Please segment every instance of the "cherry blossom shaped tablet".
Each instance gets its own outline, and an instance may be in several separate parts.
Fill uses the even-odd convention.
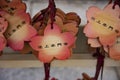
[[[6,0],[0,0],[0,10],[3,10],[7,12],[12,15],[15,15],[13,14],[19,11],[24,12],[26,11],[26,7],[25,3],[22,2],[22,0],[14,0],[10,1]]]
[[[80,17],[74,12],[70,12],[66,14],[60,9],[58,7],[55,18],[55,23],[60,27],[63,32],[72,32],[74,36],[75,35],[76,36],[78,32],[79,27],[78,29],[78,27],[80,23]],[[51,23],[50,18],[48,22],[49,23]]]
[[[113,9],[113,4],[110,4],[108,5],[102,10],[94,6],[90,7],[87,11],[87,16],[88,24],[85,26],[84,31],[85,35],[90,38],[98,38],[98,39],[101,45],[102,44],[104,46],[112,46],[115,42],[117,37],[120,36],[120,29],[119,24],[120,26],[120,18],[119,20],[120,11],[119,13],[120,9],[118,5],[115,6],[115,9]]]
[[[3,34],[7,28],[8,27],[8,23],[4,18],[0,17],[0,51],[2,51],[6,45],[6,40],[4,36],[3,35]]]
[[[57,12],[55,18],[55,22],[58,26],[59,25],[63,32],[72,32],[74,36],[75,35],[76,36],[78,32],[79,26],[79,25],[81,21],[80,17],[74,12],[70,12],[65,14],[66,13],[62,13],[63,11],[59,9],[58,10],[59,13],[60,11],[63,16],[58,15],[61,13],[57,14]]]
[[[38,59],[45,63],[47,63],[51,62],[54,58],[62,60],[64,60],[70,57],[71,53],[71,50],[70,49],[73,45],[76,39],[72,33],[68,32],[66,32],[62,33],[62,32],[59,27],[59,25],[58,27],[55,23],[53,26],[53,29],[51,29],[51,25],[50,24],[48,25],[47,26],[44,31],[44,36],[36,36],[32,38],[30,44],[33,49],[39,52],[37,58],[38,56]]]
[[[72,12],[70,13],[65,14],[63,11],[58,8],[56,11],[55,22],[61,29],[63,32],[72,32],[74,36],[75,35],[76,36],[78,32],[79,27],[78,29],[78,27],[80,23],[80,18],[77,14]],[[39,34],[42,35],[43,35],[45,27],[46,27],[46,24],[50,24],[51,23],[50,18],[47,22],[47,20],[43,21],[38,21],[33,23],[35,28],[37,29]],[[35,21],[35,19],[39,18],[37,17],[41,15],[41,12],[39,12],[34,16],[33,21]],[[40,24],[43,23],[42,25]]]
[[[62,18],[56,15],[55,18],[55,22],[58,26],[59,24],[60,29],[61,27],[62,32],[72,32],[73,35],[76,36],[78,32],[79,27],[78,29],[78,23],[76,21],[72,21],[72,20],[68,22],[67,23],[67,19],[65,23],[62,19],[60,19]],[[50,23],[50,22],[49,21],[49,23]]]
[[[0,12],[0,15],[6,19],[9,23],[9,27],[7,29],[5,33],[5,36],[7,40],[8,45],[13,49],[16,50],[22,50],[22,49],[24,46],[24,41],[29,41],[31,37],[35,36],[37,33],[35,29],[30,25],[30,18],[29,14],[22,12],[23,13],[19,12],[16,12],[16,14],[11,16],[11,15],[3,11],[4,12]]]

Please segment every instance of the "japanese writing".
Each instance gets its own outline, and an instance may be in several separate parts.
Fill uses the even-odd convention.
[[[24,21],[23,21],[15,27],[13,27],[15,28],[9,31],[5,31],[7,32],[5,34],[6,38],[8,38],[17,31],[21,28],[22,28],[23,25],[27,23]]]
[[[95,18],[96,17],[91,17],[91,20],[99,24],[99,25],[103,25],[102,26],[107,28],[108,29],[112,31],[115,31],[115,33],[119,33],[119,30],[113,28],[113,26],[106,24],[108,23],[102,22],[102,21]]]
[[[14,15],[14,11],[18,8],[14,7],[10,7],[7,5],[3,5],[5,6],[0,6],[0,9],[6,9],[10,15]]]
[[[47,48],[51,48],[58,47],[67,46],[68,44],[66,41],[65,43],[61,43],[51,44],[47,45],[47,44],[43,46],[44,45],[39,45],[38,48],[40,49]]]

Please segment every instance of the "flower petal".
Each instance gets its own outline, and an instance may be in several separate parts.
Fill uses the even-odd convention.
[[[64,22],[68,22],[75,21],[77,24],[78,26],[81,22],[81,20],[79,16],[77,16],[79,15],[74,12],[70,12],[68,13],[67,13],[65,17],[66,21]]]
[[[4,33],[8,26],[8,22],[4,19],[6,18],[0,18],[0,33]]]
[[[118,60],[120,60],[120,37],[119,37],[114,45],[109,48],[109,54],[110,58]]]
[[[94,29],[91,23],[88,23],[85,27],[83,31],[87,37],[92,38],[97,38],[98,37],[97,33]]]
[[[64,26],[63,25],[63,21],[62,18],[56,15],[55,18],[55,23],[60,27]]]
[[[112,46],[114,43],[115,45],[116,37],[111,35],[112,36],[108,36],[104,37],[106,36],[102,37],[104,36],[99,37],[99,39],[100,43],[104,46]]]
[[[24,46],[24,42],[22,41],[14,41],[10,39],[7,40],[7,41],[10,47],[15,50],[18,51],[18,50],[22,50]]]
[[[7,41],[8,41],[8,45],[10,45],[13,49],[18,50],[22,49],[22,48],[24,44],[23,43],[24,43],[24,41],[29,41],[31,37],[33,37],[35,35],[35,31],[31,29],[31,30],[29,29],[29,27],[25,26],[22,27],[19,30],[13,33],[11,36],[8,36]],[[15,46],[15,43],[16,45],[21,45],[20,48],[19,48]],[[31,32],[29,32],[30,30]],[[19,43],[17,44],[17,43]],[[21,44],[20,44],[21,43]],[[12,44],[13,44],[13,45]],[[12,45],[12,46],[11,45]],[[14,47],[13,47],[14,46]],[[18,49],[17,48],[18,48]]]
[[[4,48],[6,44],[6,39],[2,36],[0,36],[0,50],[1,52]]]
[[[110,47],[110,49],[109,54],[110,58],[118,60],[120,60],[120,44],[117,44],[112,47]]]
[[[37,34],[37,31],[30,25],[29,24],[26,28],[27,32],[26,36],[27,35],[25,39],[25,41],[28,41]],[[22,32],[22,31],[21,30],[21,32]]]
[[[119,5],[116,5],[114,9],[113,10],[113,5],[115,4],[110,4],[106,6],[103,10],[107,13],[112,14],[110,15],[120,18],[118,17],[120,14],[120,10]]]
[[[63,34],[62,32],[62,37],[64,40],[65,41],[68,43],[66,46],[70,47],[74,45],[76,39],[72,33],[68,32],[64,32]]]
[[[114,53],[116,54],[109,54],[110,58],[117,60],[120,60],[120,53],[118,52]]]
[[[71,53],[69,49],[67,48],[63,48],[65,49],[61,52],[60,52],[56,55],[55,56],[56,59],[63,60],[68,59],[71,55]]]
[[[30,41],[32,42],[29,43],[32,48],[38,51],[41,49],[39,47],[41,46],[39,46],[41,42],[43,39],[44,38],[40,36],[36,36],[32,38],[31,39]]]
[[[72,21],[69,23],[64,24],[64,26],[62,28],[63,31],[68,32],[72,32],[72,33],[75,37],[78,32],[78,29],[80,29],[76,26],[78,26],[77,23],[78,22]]]
[[[101,47],[101,45],[98,40],[99,39],[88,38],[88,45],[89,43],[91,47]]]
[[[51,55],[45,54],[46,53],[39,52],[38,57],[39,60],[45,63],[49,63],[55,58]]]
[[[86,16],[87,16],[88,21],[91,21],[91,17],[92,17],[97,13],[95,12],[100,12],[101,10],[95,6],[92,6],[88,8]]]
[[[46,29],[45,27],[44,35],[50,34],[61,33],[60,28],[57,26],[59,25],[53,24],[53,29],[51,28],[51,24],[50,24],[48,25],[47,25]]]

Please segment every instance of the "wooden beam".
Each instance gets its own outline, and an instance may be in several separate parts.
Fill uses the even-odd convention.
[[[38,60],[37,59],[33,54],[5,54],[1,56],[0,59],[0,68],[20,68],[35,67],[43,67],[43,63]],[[94,58],[89,54],[73,54],[71,58],[67,60],[62,61],[60,60],[54,60],[52,63],[52,67],[95,67],[96,65],[96,59]],[[120,61],[117,61],[107,58],[105,60],[105,66],[108,67],[119,67],[120,65]]]

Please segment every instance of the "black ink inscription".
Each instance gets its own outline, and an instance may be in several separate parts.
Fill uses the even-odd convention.
[[[49,48],[48,44],[47,46],[46,44],[45,48]]]
[[[112,31],[114,29],[112,28],[114,27],[110,26],[107,28],[110,29]]]
[[[119,33],[119,31],[117,30],[114,31],[117,33]]]
[[[62,46],[62,43],[57,43],[57,47]]]
[[[95,21],[95,17],[91,17],[92,20]]]
[[[42,46],[38,46],[38,48],[42,49],[43,47]]]
[[[108,23],[102,22],[102,21],[95,18],[96,17],[91,17],[91,20],[94,21],[100,25],[102,25],[108,29],[112,31],[116,31],[114,32],[118,34],[119,32],[120,31],[116,29],[115,30],[113,26],[106,24]]]
[[[64,45],[68,45],[68,43],[64,43]]]
[[[51,44],[48,45],[47,43],[45,46],[41,45],[38,46],[39,49],[48,48],[53,48],[58,47],[67,46],[68,44],[66,41],[65,43],[61,43]]]
[[[99,20],[96,22],[99,24],[101,24],[101,21]]]
[[[102,24],[104,25],[102,26],[107,27],[107,24],[105,23]]]
[[[22,24],[25,24],[27,22],[23,21],[22,20]]]
[[[16,29],[11,30],[14,32],[16,32]]]
[[[55,47],[55,44],[52,44],[51,47]]]
[[[20,25],[17,25],[17,29],[18,29],[23,26]]]

